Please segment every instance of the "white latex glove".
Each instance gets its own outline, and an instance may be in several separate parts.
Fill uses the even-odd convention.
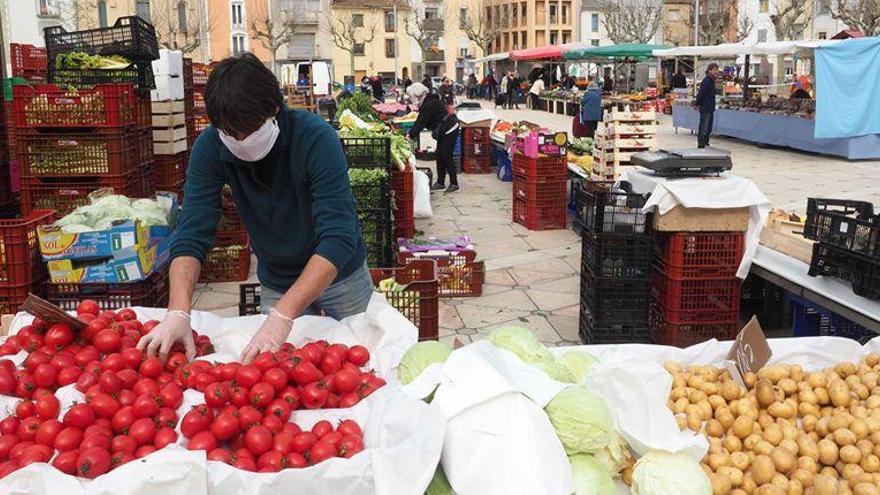
[[[183,311],[174,310],[168,311],[163,321],[140,339],[137,345],[137,349],[145,349],[148,356],[158,355],[163,362],[167,359],[169,351],[178,340],[184,343],[186,357],[188,361],[192,360],[196,353],[196,348],[193,340],[189,314]]]
[[[242,354],[242,362],[247,365],[258,355],[263,352],[273,352],[278,350],[286,341],[293,327],[293,319],[283,315],[272,307],[269,314],[264,322],[245,348]]]

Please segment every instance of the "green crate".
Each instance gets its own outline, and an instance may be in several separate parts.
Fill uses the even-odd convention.
[[[26,79],[19,77],[12,77],[3,79],[3,94],[5,101],[13,101],[12,87],[13,85],[28,84],[28,82]]]

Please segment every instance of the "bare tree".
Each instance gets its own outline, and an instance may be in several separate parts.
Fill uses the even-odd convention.
[[[470,9],[459,11],[459,24],[461,29],[470,41],[479,47],[484,57],[490,55],[492,43],[499,38],[501,32],[498,27],[491,24],[487,18],[483,9],[478,7],[476,15],[472,14]],[[487,73],[484,63],[483,74]]]
[[[721,11],[705,13],[700,17],[700,44],[706,46],[711,45],[715,45],[727,42],[725,35],[728,29],[730,21],[730,16],[728,12]]]
[[[201,46],[204,39],[213,26],[212,19],[206,17],[206,13],[201,10],[199,3],[174,0],[160,0],[152,5],[151,15],[157,38],[160,46],[167,49],[180,51],[185,54],[192,53]],[[183,13],[179,10],[183,7]]]
[[[374,40],[377,27],[375,24],[368,26],[356,26],[354,20],[354,14],[350,11],[336,13],[327,17],[328,24],[327,28],[335,46],[348,53],[350,58],[350,65],[351,75],[354,76],[355,70],[355,53],[357,46],[365,46]]]
[[[770,15],[777,41],[792,40],[801,36],[803,28],[808,20],[807,12],[809,3],[801,0],[781,0],[776,3],[775,13]]]
[[[653,39],[660,25],[663,15],[662,2],[655,0],[599,0],[600,7],[604,14],[602,22],[610,39],[616,44],[623,43],[647,43]]]
[[[880,36],[880,0],[837,0],[831,4],[831,14],[833,18],[844,23],[851,29],[855,29],[861,32],[866,36]]]
[[[264,8],[251,23],[251,36],[257,40],[269,52],[271,68],[273,72],[277,72],[277,53],[280,48],[290,43],[297,31],[297,25],[291,11],[282,10],[271,14]]]
[[[405,8],[409,11],[404,20],[406,34],[416,42],[420,48],[422,55],[420,61],[420,67],[421,75],[426,74],[426,52],[433,49],[437,44],[442,36],[444,31],[444,19],[428,19],[422,7],[423,3],[418,0],[408,0]]]
[[[61,2],[57,2],[56,7],[62,25],[67,31],[91,29],[98,27],[97,6],[97,0],[65,0]]]
[[[738,21],[736,35],[736,42],[739,42],[747,38],[748,38],[755,26],[754,22],[747,16],[741,16]]]

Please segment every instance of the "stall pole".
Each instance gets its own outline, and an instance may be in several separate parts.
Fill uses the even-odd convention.
[[[743,88],[743,101],[747,101],[749,98],[749,89],[750,67],[750,55],[746,53],[745,58],[745,66]]]

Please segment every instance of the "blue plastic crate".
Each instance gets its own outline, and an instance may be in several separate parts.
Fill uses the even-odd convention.
[[[512,165],[510,157],[506,151],[496,147],[492,153],[492,163],[498,167],[496,171],[498,179],[504,182],[512,182]]]
[[[794,337],[809,336],[836,336],[848,338],[862,342],[869,340],[878,334],[841,316],[798,296],[789,293],[787,297],[792,311],[792,328]]]

